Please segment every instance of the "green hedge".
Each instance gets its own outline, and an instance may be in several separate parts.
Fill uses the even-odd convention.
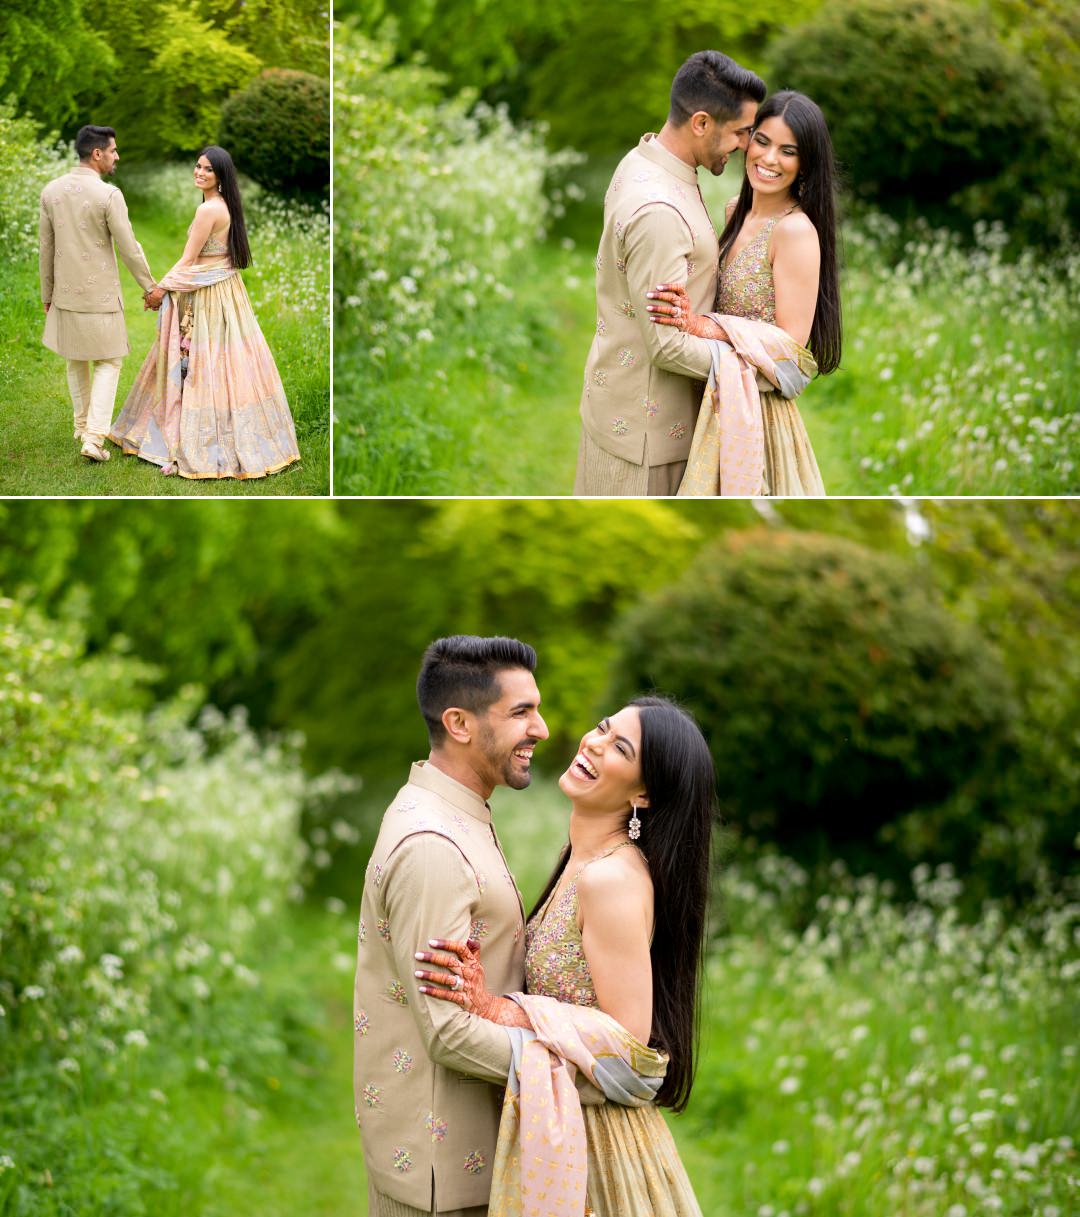
[[[1009,749],[1015,711],[1011,686],[995,650],[975,628],[944,609],[930,582],[907,560],[822,534],[735,534],[704,550],[681,578],[631,611],[620,627],[614,700],[650,686],[677,692],[702,722],[716,762],[722,807],[734,826],[805,854],[822,846],[861,849],[872,847],[881,828],[916,807],[939,802],[957,791]]]
[[[811,21],[782,35],[772,47],[771,87],[799,89],[818,101],[828,120],[837,154],[852,192],[882,204],[943,201],[971,184],[997,178],[1031,147],[1047,127],[1043,95],[1035,72],[1019,53],[1000,42],[990,21],[978,19],[970,6],[957,0],[832,0]]]
[[[242,91],[233,94],[222,106],[220,140],[243,171],[265,187],[281,192],[326,193],[330,180],[330,82],[305,72],[274,69],[265,71]]]

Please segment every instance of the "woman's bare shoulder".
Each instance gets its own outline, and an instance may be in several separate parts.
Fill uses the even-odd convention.
[[[773,231],[773,241],[780,241],[795,245],[810,240],[818,240],[818,233],[816,227],[806,214],[800,210],[796,210],[786,215],[782,216],[776,224]]]
[[[630,847],[619,849],[587,865],[582,871],[578,881],[579,896],[583,896],[587,899],[591,896],[607,896],[628,887],[636,896],[651,890],[652,883],[647,864],[638,849]]]

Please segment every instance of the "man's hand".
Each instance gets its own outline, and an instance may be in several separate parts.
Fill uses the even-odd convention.
[[[50,309],[51,305],[49,302],[43,303],[44,313],[47,315]]]
[[[159,286],[155,286],[144,294],[144,308],[156,311],[159,309],[165,294],[165,289]]]

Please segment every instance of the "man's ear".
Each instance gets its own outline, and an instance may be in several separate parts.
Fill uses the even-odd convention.
[[[441,721],[449,737],[459,744],[467,744],[471,742],[473,729],[473,718],[470,712],[458,707],[448,707],[441,716]]]
[[[705,111],[697,111],[691,116],[690,123],[693,134],[700,138],[706,133],[713,120],[711,116]]]

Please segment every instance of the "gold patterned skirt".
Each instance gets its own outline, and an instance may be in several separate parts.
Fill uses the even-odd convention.
[[[764,439],[765,464],[763,494],[774,497],[821,497],[826,493],[814,453],[795,401],[786,399],[778,393],[762,393],[761,399]]]
[[[582,1104],[588,1151],[587,1213],[591,1210],[595,1217],[703,1217],[669,1129],[660,1110],[654,1103],[639,1107],[626,1107],[610,1102],[597,1105]]]

